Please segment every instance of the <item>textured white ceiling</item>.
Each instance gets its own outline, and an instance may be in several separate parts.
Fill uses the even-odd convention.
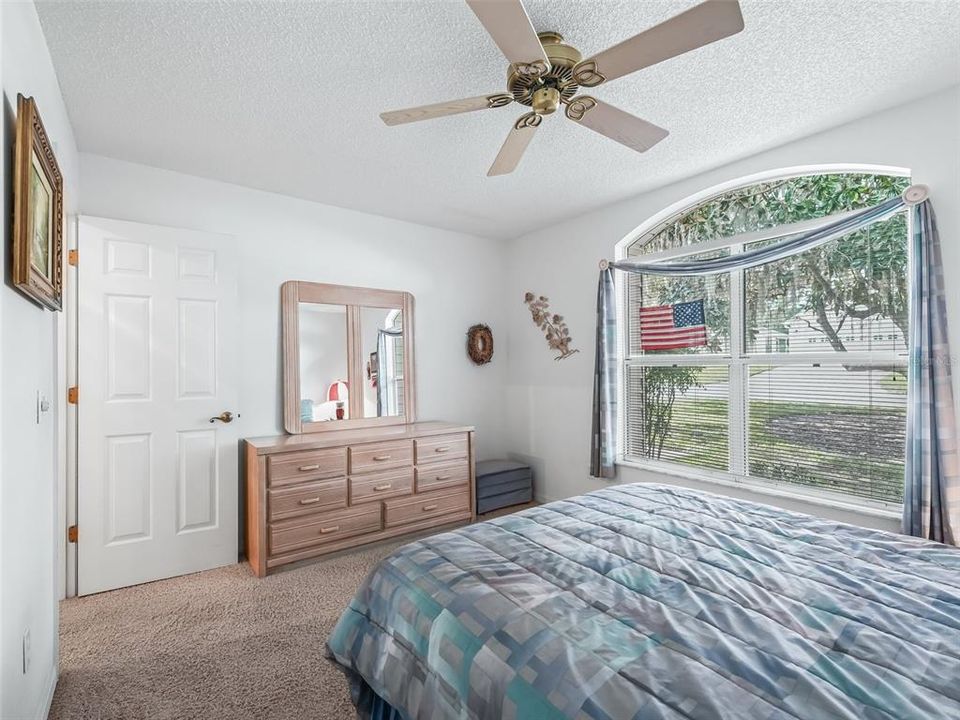
[[[507,238],[779,144],[960,82],[960,4],[954,0],[742,0],[745,32],[593,90],[598,97],[671,130],[671,135],[647,154],[638,154],[556,115],[546,119],[515,174],[491,179],[485,175],[512,123],[526,109],[519,105],[389,128],[377,116],[382,111],[503,90],[507,64],[468,7],[458,0],[407,2],[341,0],[313,3],[166,2],[38,2],[39,13],[81,150],[341,206],[485,236]],[[558,30],[587,56],[696,4],[693,0],[598,1],[592,0],[528,0],[528,10],[537,30]]]

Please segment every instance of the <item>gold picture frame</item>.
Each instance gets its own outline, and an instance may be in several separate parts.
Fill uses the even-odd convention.
[[[18,95],[14,161],[14,222],[12,242],[12,280],[15,287],[42,306],[54,311],[62,310],[63,271],[62,266],[63,240],[63,177],[33,99]]]

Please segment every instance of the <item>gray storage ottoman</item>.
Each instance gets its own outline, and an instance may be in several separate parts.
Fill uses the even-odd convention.
[[[512,505],[531,502],[533,498],[533,479],[530,467],[520,462],[508,460],[487,460],[476,463],[476,479],[477,513],[481,514]]]

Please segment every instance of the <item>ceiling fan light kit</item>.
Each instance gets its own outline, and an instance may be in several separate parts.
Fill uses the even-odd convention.
[[[639,152],[644,152],[668,136],[668,131],[589,95],[578,95],[580,88],[591,88],[740,32],[744,26],[738,0],[709,0],[584,60],[578,49],[566,43],[560,33],[553,31],[535,32],[521,0],[465,0],[508,61],[506,92],[382,113],[381,118],[389,126],[480,110],[504,107],[515,102],[532,108],[517,119],[487,175],[492,176],[510,173],[516,168],[542,119],[557,112],[562,104],[567,118]]]

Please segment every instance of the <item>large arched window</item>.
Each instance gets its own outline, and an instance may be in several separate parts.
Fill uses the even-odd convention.
[[[902,502],[906,395],[907,282],[908,244],[905,212],[820,247],[758,268],[704,277],[623,276],[621,438],[622,460],[666,469],[684,467],[696,474],[797,486],[884,504]],[[705,258],[740,252],[798,233],[825,216],[870,206],[901,193],[910,184],[907,175],[870,172],[832,172],[775,178],[734,187],[690,203],[620,246],[620,257],[651,259]],[[677,312],[689,321],[682,333],[662,331],[664,313]]]

